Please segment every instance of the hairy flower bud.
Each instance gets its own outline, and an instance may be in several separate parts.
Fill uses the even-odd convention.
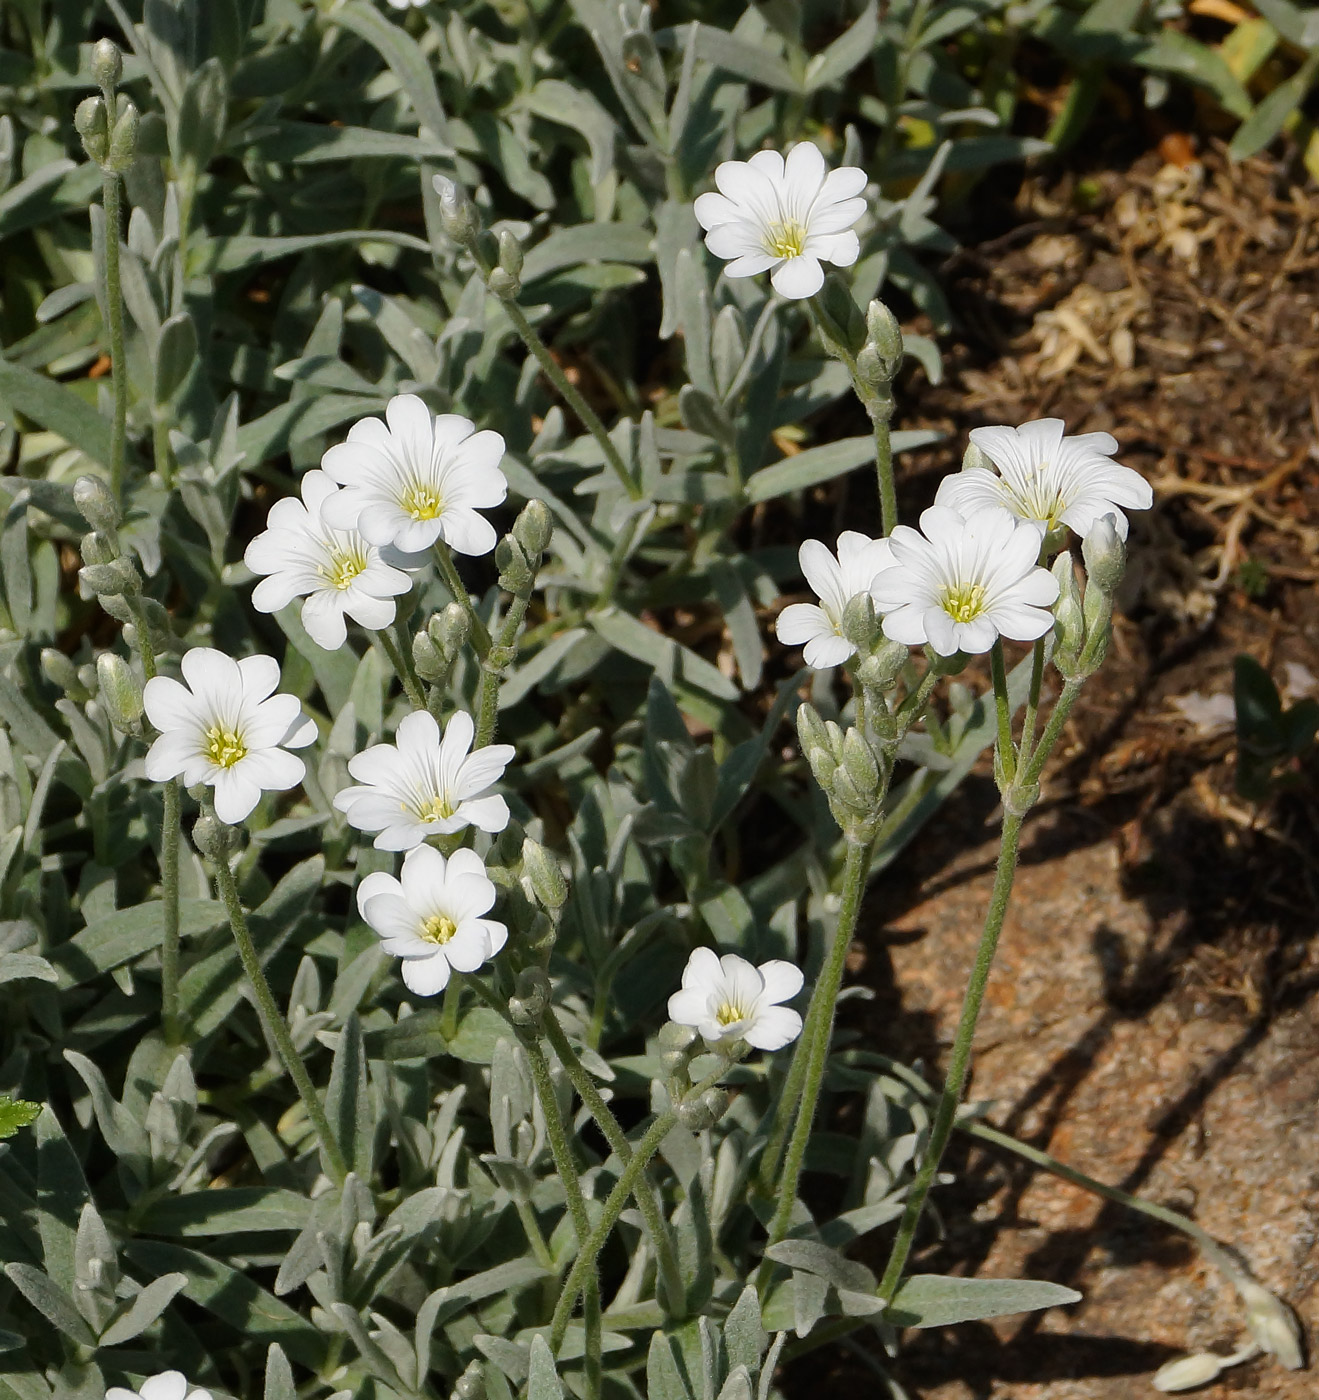
[[[901,366],[904,351],[901,328],[893,314],[884,303],[876,299],[870,302],[866,314],[866,338],[864,346],[857,356],[857,372],[868,384],[877,389],[890,385]]]
[[[846,732],[843,745],[843,769],[856,789],[874,803],[878,801],[880,786],[880,766],[871,745],[859,728],[852,728]]]
[[[512,535],[529,558],[542,555],[549,545],[553,531],[553,519],[549,508],[545,502],[538,499],[532,499],[523,507],[514,523]]]
[[[116,44],[109,38],[102,38],[93,46],[91,62],[93,76],[98,85],[103,88],[113,88],[121,80],[123,67],[121,52]]]
[[[77,665],[63,652],[50,647],[41,649],[40,658],[41,669],[47,678],[54,684],[75,700],[84,701],[90,698],[90,693],[82,684]]]
[[[110,169],[122,174],[130,168],[136,156],[140,117],[135,105],[130,101],[124,101],[110,138],[107,165]]]
[[[1109,513],[1096,521],[1083,540],[1082,550],[1089,582],[1110,598],[1119,585],[1125,569],[1125,547],[1117,532],[1115,517]]]
[[[994,470],[992,459],[975,442],[968,442],[962,461],[962,471],[974,469]]]
[[[140,579],[135,566],[131,560],[121,556],[104,563],[85,565],[79,572],[80,579],[96,594],[134,594],[140,589]]]
[[[431,640],[438,649],[446,665],[450,665],[470,638],[471,622],[468,612],[458,602],[453,602],[430,618],[427,625],[427,632]]]
[[[440,198],[440,209],[439,214],[441,225],[448,237],[463,245],[470,244],[481,230],[482,222],[477,208],[464,188],[460,184],[437,174],[433,179],[433,185]]]
[[[874,643],[879,633],[879,625],[876,615],[873,598],[867,591],[849,598],[845,606],[842,619],[842,634],[861,653],[867,652]]]
[[[523,264],[523,251],[520,241],[508,228],[500,230],[497,237],[497,250],[498,266],[513,279],[519,278]]]
[[[472,1362],[456,1382],[452,1394],[452,1400],[486,1400],[487,1391],[480,1363]]]
[[[203,815],[194,825],[192,835],[194,845],[200,853],[214,861],[226,860],[238,846],[238,835],[234,828],[220,821],[212,815]]]
[[[495,551],[495,563],[499,573],[498,581],[501,587],[512,593],[519,595],[529,593],[534,585],[535,571],[523,550],[511,533],[498,540]]]
[[[850,286],[837,273],[830,273],[825,278],[822,290],[813,298],[820,328],[831,349],[835,347],[854,359],[865,346],[868,332],[866,322],[853,297]]]
[[[829,743],[825,723],[815,708],[807,702],[797,707],[796,722],[800,746],[803,752],[808,755],[813,748],[827,749]]]
[[[677,1052],[690,1050],[697,1037],[697,1032],[693,1027],[668,1020],[661,1028],[657,1037],[658,1044],[663,1052]]]
[[[420,679],[429,683],[442,679],[448,669],[442,656],[427,632],[421,631],[414,636],[412,642],[412,655],[414,666]]]
[[[74,503],[92,529],[111,535],[120,523],[121,516],[112,494],[106,483],[99,478],[91,475],[82,475],[76,481],[73,488]]]
[[[119,551],[113,539],[99,530],[94,530],[83,536],[80,546],[80,553],[85,565],[98,565],[109,564],[119,557]]]
[[[1082,595],[1076,579],[1073,559],[1069,551],[1063,551],[1055,560],[1051,570],[1059,586],[1059,596],[1054,608],[1057,641],[1054,656],[1055,663],[1064,676],[1069,676],[1075,667],[1085,640]]]
[[[886,691],[894,685],[910,657],[910,648],[906,645],[881,636],[873,651],[861,661],[856,670],[856,679],[865,688]]]
[[[547,910],[557,911],[563,908],[568,898],[568,886],[558,861],[545,847],[528,836],[523,842],[522,849],[523,872],[538,903]]]
[[[519,278],[513,276],[500,267],[495,267],[491,272],[487,280],[487,285],[490,291],[501,300],[510,301],[517,297],[521,289],[521,283]]]
[[[110,146],[108,120],[104,99],[98,95],[85,98],[75,109],[74,124],[89,159],[101,166],[107,165]]]
[[[524,968],[517,976],[514,995],[509,999],[509,1013],[515,1024],[522,1026],[531,1026],[539,1021],[550,1001],[551,987],[547,974],[540,967]]]
[[[143,697],[142,688],[126,661],[118,653],[106,651],[98,655],[96,664],[100,698],[108,718],[115,729],[122,733],[137,735],[142,733]]]

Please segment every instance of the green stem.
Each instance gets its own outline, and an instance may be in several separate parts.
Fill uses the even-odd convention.
[[[400,681],[409,701],[415,710],[427,709],[426,700],[418,682],[406,662],[398,643],[392,638],[387,630],[382,629],[377,634],[394,670]]]
[[[1024,815],[1006,801],[995,882],[972,974],[965,995],[947,1074],[926,1147],[909,1194],[879,1290],[879,1296],[890,1302],[896,1292],[912,1247],[917,1226],[949,1138],[968,1075],[974,1033],[1015,876],[1020,830]]]
[[[562,1181],[578,1245],[578,1258],[586,1247],[591,1234],[590,1221],[570,1141],[560,1112],[549,1066],[539,1042],[532,1035],[524,1034],[519,1038],[527,1055],[533,1081],[546,1123],[547,1136],[556,1168]],[[598,1281],[594,1274],[587,1280],[584,1310],[586,1400],[599,1400],[602,1377],[602,1336]]]
[[[161,843],[161,867],[163,918],[163,933],[161,950],[162,1006],[162,1024],[165,1041],[170,1045],[180,1044],[182,1037],[179,991],[180,967],[179,872],[180,806],[179,779],[168,780],[164,786]]]
[[[814,990],[808,1015],[814,1020],[804,1034],[805,1062],[802,1078],[802,1100],[795,1117],[782,1175],[774,1180],[779,1202],[768,1231],[768,1244],[778,1244],[787,1234],[826,1066],[837,1001],[848,950],[857,925],[866,884],[873,841],[848,839],[838,922],[829,956]],[[762,1284],[768,1279],[768,1266],[762,1265]],[[786,1088],[782,1103],[791,1103]]]
[[[105,220],[105,277],[104,302],[109,331],[112,378],[113,413],[110,452],[110,489],[116,502],[122,505],[124,490],[128,385],[125,360],[119,241],[121,216],[120,177],[116,172],[102,169],[102,189]],[[106,102],[110,130],[114,127],[116,105],[112,92]]]
[[[484,660],[491,646],[490,634],[485,624],[476,612],[468,590],[458,573],[449,550],[442,540],[437,540],[433,551],[443,579],[452,596],[467,613],[471,624],[472,639],[479,658]]]
[[[1034,645],[1030,686],[1023,719],[1022,735],[1019,747],[1019,757],[1022,764],[1028,764],[1033,744],[1041,695],[1045,657],[1045,638],[1040,638]]]
[[[1077,677],[1066,680],[1061,694],[1053,709],[1038,745],[1025,764],[1021,785],[1026,788],[1039,781],[1044,766],[1076,701],[1083,684],[1083,678]]]
[[[584,1249],[579,1254],[566,1280],[552,1319],[550,1339],[551,1350],[558,1353],[575,1307],[576,1299],[589,1277],[594,1275],[597,1260],[628,1200],[634,1193],[646,1167],[664,1139],[679,1121],[677,1107],[672,1107],[654,1120],[635,1148],[634,1153],[603,1205],[601,1216]],[[683,1101],[694,1101],[728,1072],[726,1062],[686,1093]]]
[[[581,1061],[551,1006],[547,1009],[543,1024],[550,1043],[574,1086],[614,1152],[625,1166],[632,1161],[633,1150],[621,1126]],[[671,1236],[655,1197],[654,1187],[643,1170],[635,1198],[646,1224],[654,1248],[670,1309],[682,1309],[685,1302],[681,1273]]]
[[[544,342],[515,301],[500,299],[515,330],[546,376],[600,446],[606,461],[632,499],[640,499],[643,493],[619,454],[603,423],[576,387],[571,384],[561,367],[550,353]]]
[[[302,1101],[318,1138],[331,1174],[341,1187],[348,1174],[348,1168],[323,1107],[302,1060],[293,1043],[286,1021],[277,1004],[263,971],[246,919],[233,875],[226,860],[222,858],[211,861],[245,973],[255,993],[259,1014]],[[203,810],[215,821],[213,809],[208,802]]]
[[[639,512],[630,518],[618,535],[609,556],[606,575],[595,601],[595,607],[604,607],[610,602],[616,592],[628,559],[631,555],[635,546],[637,534],[647,517],[647,512]]]
[[[523,593],[514,594],[496,639],[492,643],[483,661],[478,704],[474,748],[478,749],[487,745],[492,741],[497,726],[499,689],[505,672],[515,655],[513,648],[530,603],[531,589]]]
[[[876,466],[881,518],[881,535],[888,537],[898,522],[895,477],[893,463],[890,425],[894,406],[891,393],[879,398],[872,389],[869,397],[862,397],[871,419],[875,442]]]
[[[996,638],[991,649],[991,668],[997,718],[999,764],[1004,778],[1010,783],[1016,772],[1016,761],[1011,730],[1011,705],[1007,684],[1005,663],[1001,638]]]

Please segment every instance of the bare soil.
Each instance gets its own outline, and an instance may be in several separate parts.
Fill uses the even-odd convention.
[[[991,1101],[990,1120],[1099,1178],[1184,1211],[1224,1242],[1319,1335],[1319,806],[1310,769],[1291,791],[1258,808],[1235,796],[1233,734],[1196,723],[1195,699],[1231,692],[1233,657],[1248,652],[1282,681],[1319,675],[1319,194],[1263,158],[1239,167],[1184,142],[1141,157],[1130,169],[1025,182],[1009,210],[1008,232],[959,254],[945,271],[960,329],[942,386],[910,386],[905,426],[942,425],[951,439],[910,468],[902,499],[920,504],[974,425],[1060,415],[1073,431],[1109,430],[1156,487],[1156,507],[1133,528],[1131,578],[1108,666],[1086,689],[1028,825],[1021,870],[978,1035],[971,1098]],[[908,1337],[893,1371],[912,1394],[931,1400],[1110,1400],[1147,1393],[1156,1367],[1189,1349],[1233,1350],[1246,1339],[1236,1295],[1184,1238],[1024,1165],[954,1143],[959,1182],[938,1194],[942,1239],[928,1231],[921,1270],[1052,1279],[1084,1292],[1074,1308]],[[967,784],[919,842],[914,861],[873,889],[852,963],[876,1001],[849,1014],[879,1049],[941,1071],[987,903],[997,842],[996,792],[987,774]],[[1319,1382],[1261,1358],[1196,1393],[1312,1400]],[[844,1357],[829,1381],[836,1394],[880,1393],[871,1371]],[[814,1356],[788,1380],[816,1394],[823,1375]]]

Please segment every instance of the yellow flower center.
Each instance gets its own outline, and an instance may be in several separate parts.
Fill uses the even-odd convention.
[[[358,547],[335,551],[329,564],[318,566],[318,573],[328,581],[329,585],[339,591],[345,590],[368,568],[365,547]]]
[[[436,914],[424,919],[420,933],[420,937],[425,940],[441,946],[450,941],[457,931],[457,924],[446,915]]]
[[[770,225],[765,232],[764,243],[766,251],[777,258],[790,259],[802,255],[808,235],[806,227],[796,220],[783,220]]]
[[[417,816],[423,821],[433,821],[447,819],[454,815],[454,808],[446,795],[431,798],[416,809]]]
[[[943,609],[958,623],[967,623],[978,617],[983,610],[986,590],[983,584],[961,584],[945,589],[942,600]]]
[[[440,516],[444,508],[444,501],[438,489],[432,483],[416,482],[409,486],[402,498],[400,503],[404,511],[415,521],[431,520]]]
[[[213,765],[226,769],[232,768],[247,755],[248,749],[239,734],[231,730],[224,729],[218,725],[214,725],[205,732],[202,753]]]
[[[746,1014],[743,1008],[730,1002],[726,1001],[718,1009],[716,1013],[716,1020],[723,1026],[727,1026],[745,1019]]]

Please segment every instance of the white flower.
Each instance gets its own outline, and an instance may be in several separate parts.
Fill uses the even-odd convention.
[[[1127,538],[1128,522],[1120,507],[1148,510],[1153,500],[1151,485],[1137,472],[1110,460],[1120,445],[1109,433],[1100,432],[1064,437],[1065,423],[1058,418],[1031,421],[1019,427],[995,426],[972,429],[969,440],[992,461],[998,472],[975,466],[946,477],[939,486],[935,504],[950,507],[967,516],[985,505],[1001,505],[1020,519],[1038,521],[1050,532],[1065,524],[1083,538],[1104,514],[1113,514],[1119,538]]]
[[[799,562],[805,578],[820,599],[820,604],[791,604],[780,613],[775,626],[779,640],[790,646],[803,645],[806,664],[820,671],[843,663],[856,649],[842,634],[843,613],[851,598],[871,591],[876,575],[895,562],[888,539],[873,539],[858,532],[846,531],[839,535],[837,558],[818,540],[806,540],[799,549]]]
[[[946,506],[935,505],[921,514],[919,531],[899,525],[890,537],[895,564],[877,576],[872,593],[884,614],[883,629],[889,638],[911,646],[928,642],[938,654],[985,653],[1000,635],[1019,640],[1035,640],[1049,630],[1054,619],[1048,609],[1058,598],[1058,584],[1050,572],[1036,564],[1044,533],[1042,525],[1017,519],[1000,506],[986,506],[967,519]]]
[[[452,971],[473,972],[501,949],[508,938],[505,924],[481,917],[495,904],[496,891],[480,856],[468,849],[459,849],[448,859],[429,846],[419,845],[406,854],[399,879],[383,872],[369,873],[357,888],[357,903],[361,915],[382,940],[386,952],[403,960],[401,971],[405,986],[419,995],[431,996],[446,988]]]
[[[263,790],[280,791],[298,786],[305,774],[304,760],[284,750],[312,744],[318,734],[313,720],[303,715],[296,696],[273,693],[280,681],[280,666],[271,656],[253,655],[237,661],[216,649],[200,647],[185,652],[180,665],[186,685],[160,675],[148,681],[143,692],[146,714],[160,733],[144,759],[148,778],[161,782],[181,775],[185,785],[205,784],[213,787],[216,815],[229,825],[243,821],[255,807]]]
[[[711,950],[702,946],[693,951],[683,974],[681,990],[670,997],[667,1010],[671,1021],[695,1028],[708,1043],[741,1039],[759,1050],[778,1050],[797,1038],[803,1025],[799,1013],[778,1004],[790,1000],[803,988],[803,973],[790,962],[775,960],[756,966],[733,953],[719,957]]]
[[[329,651],[342,647],[346,639],[345,614],[370,630],[380,630],[393,622],[396,608],[393,598],[408,591],[412,583],[408,575],[386,561],[379,550],[356,531],[335,529],[324,522],[323,505],[342,491],[323,471],[311,470],[301,480],[301,501],[291,497],[278,501],[269,511],[266,529],[249,543],[243,558],[255,574],[266,575],[253,590],[253,606],[266,613],[277,612],[299,596],[307,598],[301,609],[301,621],[314,642]]]
[[[511,745],[490,745],[470,754],[475,729],[471,717],[460,710],[451,717],[441,737],[440,727],[430,713],[421,710],[407,715],[398,725],[395,744],[378,744],[355,756],[348,764],[349,773],[363,785],[340,790],[333,803],[358,830],[378,832],[373,845],[381,850],[407,850],[422,844],[428,836],[452,833],[472,824],[489,833],[503,831],[510,817],[504,798],[486,792],[500,777],[515,751]]]
[[[820,150],[808,141],[795,145],[785,158],[776,151],[758,151],[748,162],[725,161],[715,168],[714,179],[720,193],[704,193],[695,200],[694,213],[706,233],[706,245],[717,257],[729,260],[725,275],[744,278],[770,269],[773,288],[787,298],[800,299],[814,295],[823,284],[822,260],[841,267],[853,265],[859,254],[859,240],[853,228],[867,207],[862,194],[867,182],[864,170],[846,166],[828,173]]]
[[[403,11],[409,8],[423,8],[428,2],[428,0],[388,0],[388,3],[397,10]]]
[[[120,1387],[110,1387],[106,1392],[106,1400],[211,1400],[210,1391],[192,1387],[181,1372],[171,1370],[145,1380],[137,1392]]]
[[[321,459],[324,472],[347,489],[323,503],[323,520],[335,529],[356,530],[375,547],[391,545],[406,553],[419,553],[441,539],[452,549],[466,555],[483,555],[495,548],[496,532],[478,510],[496,506],[506,498],[507,480],[499,467],[504,451],[504,439],[494,431],[476,432],[470,419],[454,414],[433,415],[419,396],[404,394],[393,397],[385,409],[385,421],[372,417],[359,421],[349,431],[347,441],[330,448]]]

